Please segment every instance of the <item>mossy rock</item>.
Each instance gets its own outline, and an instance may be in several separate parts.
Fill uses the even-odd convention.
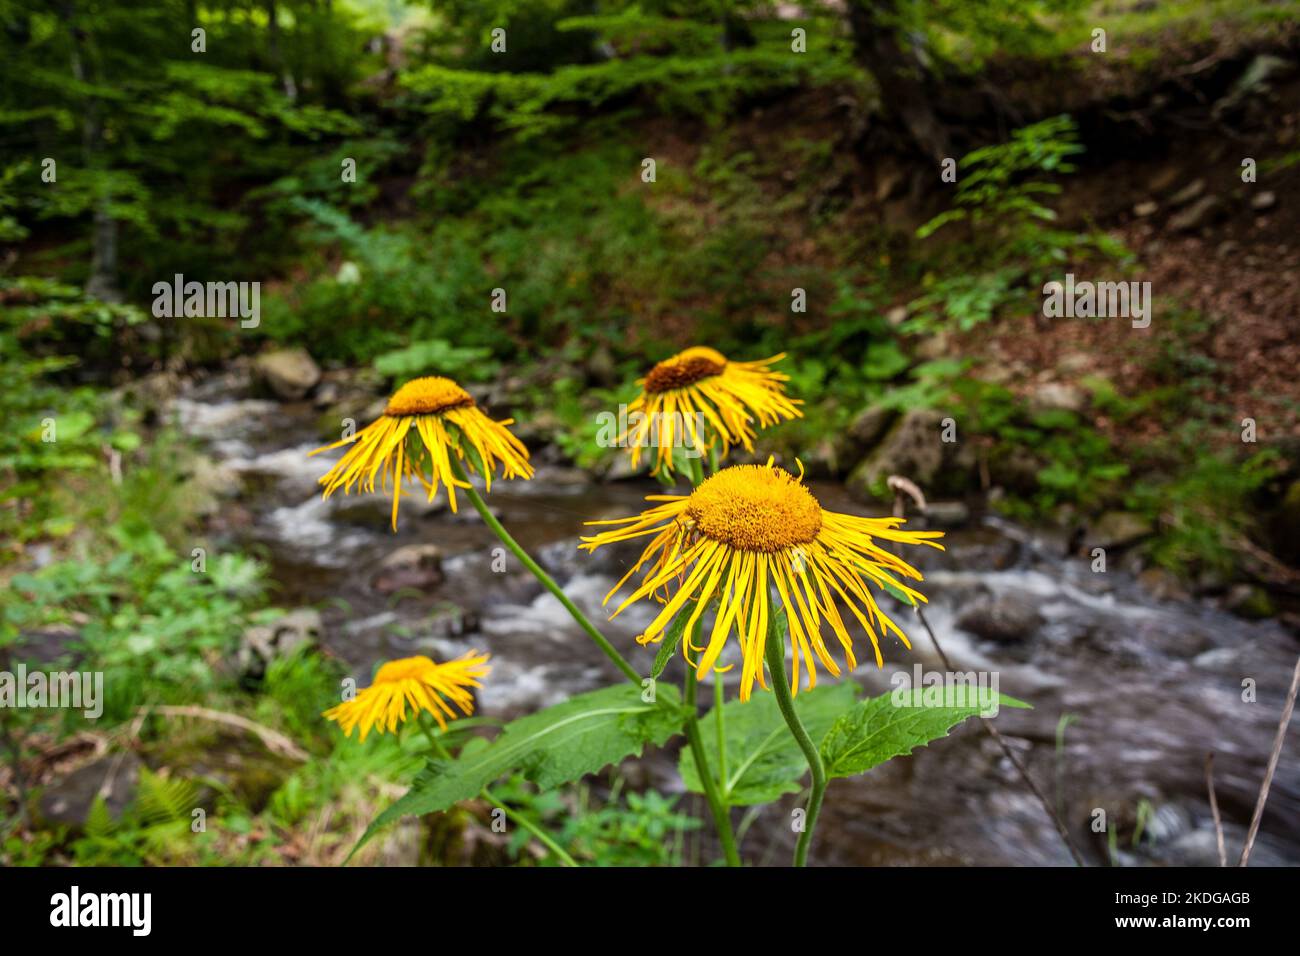
[[[167,768],[172,776],[187,778],[200,785],[200,803],[210,810],[215,804],[218,794],[228,794],[253,813],[261,812],[273,794],[299,765],[298,761],[270,752],[255,735],[222,728],[215,732],[168,741],[145,756],[146,763],[153,769]]]

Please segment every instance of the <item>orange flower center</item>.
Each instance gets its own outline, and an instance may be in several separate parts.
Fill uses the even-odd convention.
[[[647,393],[658,393],[691,385],[703,379],[721,374],[725,369],[727,361],[721,353],[706,347],[695,347],[686,350],[654,366],[645,378],[645,389]]]
[[[772,553],[813,543],[822,526],[822,510],[817,500],[799,480],[786,471],[765,465],[740,465],[723,469],[702,482],[690,496],[685,511],[686,517],[703,536],[743,551]]]
[[[467,392],[451,379],[437,376],[416,378],[404,384],[389,398],[384,414],[391,417],[398,417],[441,413],[459,407],[474,406],[474,400]]]
[[[387,662],[380,667],[374,679],[374,685],[400,682],[410,680],[421,680],[437,669],[432,660],[425,656],[416,656],[408,658],[398,659]]]

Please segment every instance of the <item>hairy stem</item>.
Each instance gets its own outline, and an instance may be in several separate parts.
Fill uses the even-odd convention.
[[[796,867],[806,867],[807,856],[827,785],[825,770],[817,747],[808,734],[797,714],[785,670],[784,644],[773,616],[770,623],[765,652],[773,690],[780,710],[794,738],[804,755],[812,775],[812,786],[803,829],[798,838],[793,862]]]
[[[741,865],[731,824],[729,808],[720,796],[717,785],[709,767],[699,723],[697,708],[697,682],[694,669],[687,664],[685,677],[684,696],[688,712],[686,731],[694,762],[713,816],[716,828],[728,867],[737,867]]]
[[[466,482],[465,492],[482,519],[529,571],[555,596],[583,630],[630,681],[639,684],[642,678],[628,661],[615,649],[568,597],[550,575],[528,555],[496,518],[468,479],[461,464],[452,456],[451,462],[454,474]]]

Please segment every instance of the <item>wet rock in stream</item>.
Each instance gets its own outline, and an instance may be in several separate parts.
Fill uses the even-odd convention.
[[[1015,643],[1032,638],[1044,622],[1032,602],[1009,595],[1001,597],[981,600],[967,608],[957,619],[956,625],[983,639],[1003,643]]]
[[[290,612],[268,624],[251,626],[242,635],[236,659],[240,674],[247,679],[259,679],[263,677],[270,662],[290,656],[301,647],[314,646],[318,643],[322,629],[322,619],[319,612],[309,607]]]
[[[400,547],[385,557],[371,579],[371,585],[378,593],[387,595],[407,589],[433,591],[446,580],[442,565],[443,552],[436,544],[412,544]]]

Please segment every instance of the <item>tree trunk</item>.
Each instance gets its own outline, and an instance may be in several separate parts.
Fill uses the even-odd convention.
[[[102,197],[94,215],[91,272],[85,288],[87,295],[108,302],[122,302],[123,297],[117,285],[118,264],[117,260],[118,240],[118,221],[109,213],[107,197]]]
[[[117,283],[118,224],[110,212],[112,197],[102,185],[95,207],[90,272],[85,287],[86,294],[108,302],[122,302],[123,298]],[[95,170],[99,166],[103,132],[99,106],[93,96],[85,96],[82,105],[82,158],[84,169]],[[71,67],[74,78],[80,83],[94,82],[93,65],[85,33],[77,23],[75,3],[68,0],[63,7],[64,16],[73,40]]]
[[[848,18],[857,59],[875,78],[880,88],[882,103],[901,122],[913,144],[926,158],[938,163],[952,155],[948,133],[931,108],[932,90],[927,82],[929,72],[914,54],[901,46],[891,0],[849,0]]]
[[[285,95],[292,102],[296,100],[297,94],[297,88],[292,74],[285,65],[280,44],[280,32],[278,22],[278,14],[275,0],[267,0],[266,7],[269,23],[268,28],[270,53],[274,69],[280,74]]]

